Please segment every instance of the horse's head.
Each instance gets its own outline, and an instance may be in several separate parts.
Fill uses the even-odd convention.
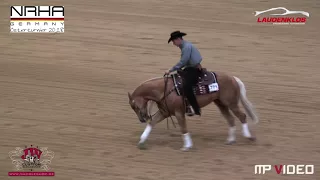
[[[128,92],[129,103],[131,107],[134,111],[138,117],[141,123],[146,123],[149,118],[149,116],[147,112],[147,100],[140,96],[132,97],[132,95]]]

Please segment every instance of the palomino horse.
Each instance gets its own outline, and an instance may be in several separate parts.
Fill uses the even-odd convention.
[[[181,93],[183,78],[178,72],[170,76],[155,78],[146,81],[137,87],[132,94],[128,93],[129,103],[141,122],[147,122],[146,127],[140,138],[138,145],[140,149],[145,148],[145,143],[153,127],[158,123],[170,116],[176,116],[181,131],[184,144],[181,150],[186,151],[193,147],[192,139],[188,131],[185,114],[186,112],[186,108],[185,101]],[[223,115],[227,120],[229,125],[229,131],[227,140],[227,144],[232,144],[236,141],[235,132],[235,126],[234,117],[231,115],[230,110],[242,123],[243,136],[254,142],[255,138],[251,134],[246,119],[246,115],[239,107],[239,100],[240,100],[251,119],[256,123],[258,122],[258,118],[255,113],[252,105],[246,96],[246,90],[244,84],[240,79],[221,72],[210,72],[203,68],[203,73],[199,80],[198,84],[193,89],[200,107],[204,107],[213,102],[220,110]],[[159,111],[152,116],[149,115],[147,105],[149,100],[156,103],[159,109]]]

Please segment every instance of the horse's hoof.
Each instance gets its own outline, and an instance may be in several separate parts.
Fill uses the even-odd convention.
[[[145,144],[146,143],[138,143],[138,145],[137,145],[140,150],[146,150],[147,148]]]
[[[231,145],[236,143],[236,141],[234,140],[230,141],[228,141],[224,144],[228,145]]]
[[[256,140],[256,138],[254,137],[249,137],[248,140],[255,142]]]
[[[192,147],[184,147],[180,148],[181,151],[185,152],[189,151]]]

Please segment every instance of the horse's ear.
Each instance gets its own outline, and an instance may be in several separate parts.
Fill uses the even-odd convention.
[[[132,97],[130,93],[128,91],[128,97],[130,101],[132,101]]]

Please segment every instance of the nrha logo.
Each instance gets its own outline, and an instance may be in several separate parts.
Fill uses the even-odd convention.
[[[258,17],[257,20],[258,23],[270,23],[276,25],[291,25],[296,24],[294,25],[300,24],[298,25],[305,24],[307,20],[307,17],[311,16],[310,15],[308,12],[302,11],[291,11],[283,7],[276,7],[278,8],[273,8],[261,11],[255,11],[255,16],[258,16],[271,11],[282,10],[286,11],[281,14],[270,14],[269,17]],[[283,17],[278,17],[281,16]]]

